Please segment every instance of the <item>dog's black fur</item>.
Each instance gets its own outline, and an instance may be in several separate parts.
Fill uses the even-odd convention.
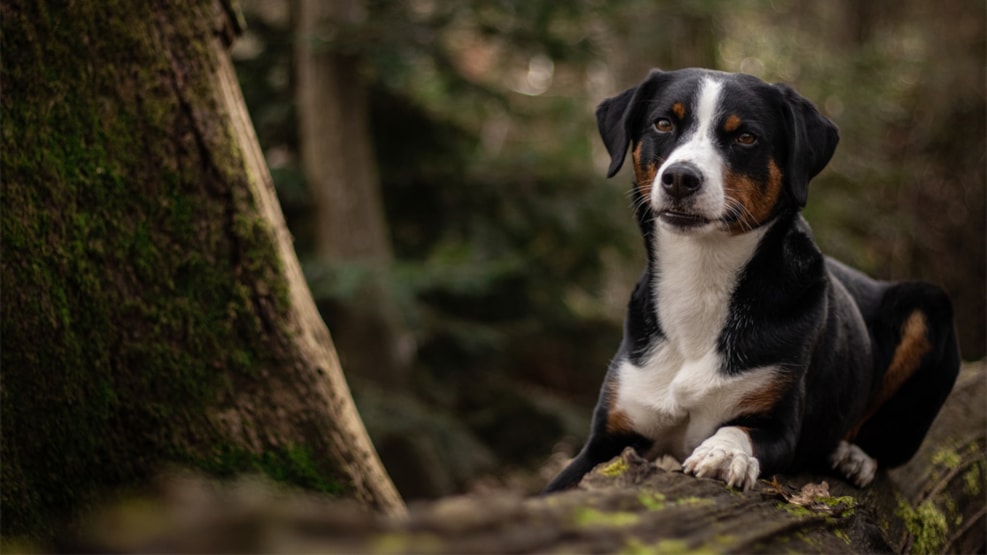
[[[641,84],[603,102],[596,111],[599,130],[611,158],[609,177],[618,172],[630,148],[635,167],[634,208],[647,248],[648,264],[629,301],[623,340],[604,381],[588,441],[578,455],[547,487],[547,493],[573,486],[595,465],[610,459],[628,445],[651,458],[664,453],[687,458],[685,471],[749,488],[758,475],[832,467],[860,485],[869,483],[875,466],[861,450],[883,468],[903,464],[915,453],[955,381],[960,363],[951,305],[943,290],[923,282],[879,282],[820,253],[799,210],[806,204],[809,181],[828,164],[838,141],[837,127],[788,86],[767,84],[752,76],[691,69],[668,72],[654,70]],[[665,291],[694,291],[698,285],[670,283],[680,262],[670,252],[697,262],[719,247],[701,241],[732,241],[751,234],[758,236],[746,261],[724,279],[731,285],[707,363],[710,379],[723,385],[706,391],[705,378],[685,375],[697,368],[685,353],[687,341],[675,326],[690,322],[688,313],[662,312],[662,304],[682,300]],[[706,210],[700,197],[720,182],[726,206],[721,212]],[[700,97],[716,83],[716,112],[703,111]],[[694,423],[722,414],[715,426],[694,428]],[[709,141],[695,143],[705,115]],[[659,384],[646,392],[624,384]],[[701,395],[697,405],[683,392]],[[700,154],[681,154],[686,144]]]

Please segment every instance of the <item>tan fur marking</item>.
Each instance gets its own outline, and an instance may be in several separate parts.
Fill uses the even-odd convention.
[[[739,402],[738,407],[742,415],[749,415],[764,414],[774,408],[780,398],[786,394],[790,387],[795,376],[791,374],[778,374],[765,388],[753,392]]]
[[[652,184],[657,172],[657,166],[653,161],[649,161],[646,165],[642,166],[640,158],[640,154],[641,144],[639,143],[635,148],[633,152],[633,164],[635,175],[635,184],[644,199],[650,198]]]
[[[620,410],[616,410],[608,413],[607,424],[607,432],[613,434],[622,434],[631,433],[633,430],[632,424],[629,416],[624,412]]]
[[[686,109],[683,103],[679,102],[675,102],[672,107],[672,110],[679,120],[681,120],[685,117]]]
[[[728,132],[732,132],[736,130],[740,127],[741,120],[738,116],[734,115],[730,115],[726,120],[724,124],[724,130]]]
[[[782,174],[775,161],[771,160],[768,167],[769,173],[767,182],[761,184],[747,176],[728,172],[725,177],[725,192],[732,210],[740,210],[740,218],[729,228],[735,234],[746,232],[763,223],[773,215],[775,207],[781,195],[782,185]]]
[[[885,373],[880,387],[869,400],[868,405],[863,417],[847,434],[846,439],[851,442],[859,432],[861,428],[890,398],[894,396],[905,382],[913,376],[920,366],[922,358],[930,351],[932,346],[927,337],[927,326],[924,314],[920,310],[913,311],[901,327],[901,340],[896,348],[891,362]]]
[[[618,385],[615,379],[614,381],[608,384],[607,405],[608,412],[607,417],[607,432],[612,434],[629,433],[633,431],[632,423],[630,417],[623,411],[616,408],[618,391]]]

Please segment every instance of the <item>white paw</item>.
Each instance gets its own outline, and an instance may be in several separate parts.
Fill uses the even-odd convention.
[[[870,484],[875,476],[877,468],[877,461],[871,457],[859,447],[846,441],[842,441],[830,456],[830,462],[833,469],[837,470],[858,487],[863,488]]]
[[[737,427],[723,427],[697,447],[683,464],[683,470],[698,477],[709,477],[724,481],[729,486],[747,491],[755,484],[760,473],[759,462],[753,455],[753,450],[748,434]]]

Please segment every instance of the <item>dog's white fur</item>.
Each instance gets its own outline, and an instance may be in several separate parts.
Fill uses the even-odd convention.
[[[877,461],[871,457],[859,447],[846,441],[841,441],[838,447],[830,456],[832,468],[838,470],[857,486],[863,488],[870,484],[875,477],[878,466]]]

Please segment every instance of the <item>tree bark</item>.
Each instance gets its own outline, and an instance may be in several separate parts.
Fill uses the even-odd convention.
[[[334,330],[341,356],[351,374],[370,378],[387,387],[399,387],[406,383],[414,348],[414,340],[401,322],[400,313],[385,282],[393,257],[370,128],[369,88],[362,73],[360,59],[355,53],[343,53],[333,41],[361,24],[367,16],[363,0],[297,0],[296,89],[301,156],[305,175],[315,206],[315,245],[319,261],[338,270],[341,264],[359,265],[367,277],[357,298],[333,303],[326,314]]]
[[[578,489],[543,498],[525,499],[510,495],[457,497],[417,506],[406,519],[383,520],[355,513],[337,504],[273,493],[259,494],[255,483],[218,490],[203,482],[184,478],[171,481],[162,491],[167,494],[147,518],[173,525],[154,528],[154,534],[131,535],[122,544],[117,529],[130,510],[125,504],[108,511],[67,544],[62,550],[144,552],[150,549],[177,552],[254,551],[262,552],[523,553],[786,553],[983,553],[987,543],[985,508],[987,417],[985,410],[987,366],[982,362],[967,366],[917,456],[904,467],[880,474],[873,485],[862,491],[832,476],[808,475],[780,476],[760,481],[752,492],[738,492],[717,481],[662,470],[629,451],[589,473]],[[231,529],[267,530],[262,537],[223,533]],[[189,513],[213,516],[182,522],[174,516]],[[223,507],[247,507],[231,515]],[[196,501],[180,501],[174,491],[187,492],[182,498]]]
[[[2,270],[2,488],[3,534],[45,536],[65,517],[98,503],[109,489],[139,485],[164,465],[178,464],[220,474],[259,470],[275,478],[352,499],[387,514],[403,514],[404,506],[384,470],[356,412],[330,338],[305,283],[226,50],[240,24],[227,2],[140,2],[117,7],[102,3],[62,3],[30,0],[3,3],[2,130],[3,159]]]

